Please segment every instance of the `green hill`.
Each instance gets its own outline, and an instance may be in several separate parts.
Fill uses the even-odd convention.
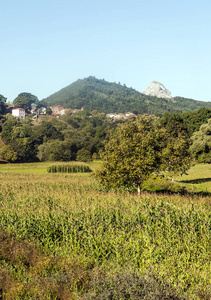
[[[145,95],[132,88],[129,88],[124,85],[109,82],[91,76],[84,79],[80,79],[41,101],[43,103],[45,103],[50,106],[61,105],[65,108],[79,109],[82,107],[88,111],[97,110],[100,112],[109,113],[125,113],[129,111],[140,114],[146,113],[149,114],[162,114],[166,111],[171,112],[175,111],[186,112],[198,109],[202,107],[211,108],[211,102],[196,101],[196,100],[179,97],[175,97],[172,101],[164,99]]]

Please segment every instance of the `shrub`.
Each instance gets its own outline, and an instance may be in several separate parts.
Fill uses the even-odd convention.
[[[92,281],[92,290],[87,294],[86,294],[84,299],[100,300],[104,300],[108,299],[112,300],[137,299],[145,299],[158,300],[162,299],[164,300],[170,299],[174,300],[185,299],[182,297],[178,296],[175,289],[165,282],[160,280],[152,273],[147,274],[142,276],[136,272],[131,270],[126,270],[119,272],[112,276],[111,275],[94,277]]]
[[[210,165],[211,161],[211,151],[207,153],[203,153],[198,156],[198,162],[201,163],[209,163]]]
[[[142,187],[142,191],[150,192],[154,192],[159,193],[157,192],[164,193],[176,193],[185,194],[185,192],[187,192],[185,188],[168,180],[163,177],[157,176],[151,176],[148,180],[144,181]]]
[[[92,161],[92,156],[90,151],[85,149],[80,149],[77,153],[77,155],[76,160],[79,161],[85,162]]]

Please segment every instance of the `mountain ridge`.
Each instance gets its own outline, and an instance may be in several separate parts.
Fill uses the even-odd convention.
[[[85,109],[90,111],[95,110],[106,113],[125,113],[128,111],[134,112],[138,114],[162,114],[167,111],[170,112],[176,111],[181,112],[189,111],[198,109],[202,107],[211,108],[211,102],[199,101],[192,99],[181,97],[172,97],[173,101],[169,101],[169,99],[161,98],[154,96],[147,95],[125,85],[121,85],[120,83],[112,83],[102,79],[98,79],[93,76],[82,79],[80,79],[63,88],[44,99],[40,102],[51,106],[56,105],[61,105],[65,108],[80,109],[82,106]]]

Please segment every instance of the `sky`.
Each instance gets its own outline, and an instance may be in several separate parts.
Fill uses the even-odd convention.
[[[158,81],[171,91],[172,97],[179,96],[205,101],[211,101],[211,0],[87,0],[0,0],[0,39],[0,93],[11,103],[21,92],[28,92],[36,96],[40,101],[77,80],[91,76],[111,82],[121,83],[142,92],[148,87],[151,81]]]

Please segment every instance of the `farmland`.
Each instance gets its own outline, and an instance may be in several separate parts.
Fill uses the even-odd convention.
[[[211,221],[211,166],[207,164],[196,165],[190,169],[189,174],[176,179],[181,185],[189,188],[193,191],[190,195],[142,193],[140,196],[122,191],[105,191],[92,173],[76,173],[72,174],[60,173],[47,173],[47,169],[52,163],[41,163],[0,165],[0,270],[0,295],[6,299],[142,299],[160,299],[149,296],[157,294],[163,299],[211,299]],[[100,161],[88,164],[94,170],[99,169]],[[145,281],[144,288],[140,288]]]

